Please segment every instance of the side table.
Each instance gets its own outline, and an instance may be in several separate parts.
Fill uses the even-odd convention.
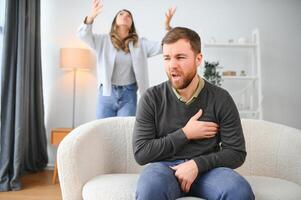
[[[58,146],[65,136],[69,134],[73,129],[71,128],[55,128],[51,130],[51,144],[54,146]],[[54,172],[53,174],[52,183],[55,185],[58,174],[57,165],[57,161],[55,160]]]

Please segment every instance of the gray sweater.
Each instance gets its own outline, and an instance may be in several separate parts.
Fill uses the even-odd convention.
[[[200,173],[204,172],[217,167],[223,167],[236,168],[243,164],[246,156],[245,142],[238,111],[233,100],[228,92],[207,82],[195,101],[188,105],[178,100],[171,87],[169,82],[165,82],[161,84],[148,89],[146,93],[141,98],[139,102],[134,129],[133,138],[133,146],[134,156],[137,162],[142,165],[152,162],[161,161],[170,161],[180,159],[193,159],[196,163]],[[199,120],[204,121],[211,121],[219,124],[220,128],[218,134],[214,137],[209,139],[191,140],[187,139],[182,129],[193,115],[197,113],[199,109],[203,109],[203,114]]]

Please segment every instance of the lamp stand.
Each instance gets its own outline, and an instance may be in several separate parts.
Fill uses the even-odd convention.
[[[72,115],[72,128],[75,128],[75,114],[76,98],[76,79],[77,69],[74,69],[73,72],[74,77],[73,78],[73,100]]]

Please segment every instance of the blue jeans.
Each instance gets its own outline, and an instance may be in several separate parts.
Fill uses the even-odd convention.
[[[121,86],[112,85],[112,91],[111,96],[103,96],[103,86],[101,85],[99,89],[98,99],[97,104],[97,108],[96,115],[97,119],[108,118],[106,117],[123,116],[135,116],[136,112],[137,102],[137,85],[138,84],[134,83],[133,84]]]
[[[174,171],[168,166],[173,166],[185,162],[184,160],[177,160],[179,161],[167,162],[160,162],[152,163],[145,168],[140,175],[137,186],[136,197],[137,200],[149,200],[153,199],[160,200],[174,200],[181,197],[190,196],[199,197],[208,200],[254,200],[255,198],[250,185],[243,177],[233,170],[229,168],[221,167],[210,170],[198,176],[191,186],[190,190],[187,194],[183,192],[174,174]]]

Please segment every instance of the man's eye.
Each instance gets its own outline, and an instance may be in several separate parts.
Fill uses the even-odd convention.
[[[166,57],[164,57],[165,62],[166,61],[170,60],[170,58]]]

